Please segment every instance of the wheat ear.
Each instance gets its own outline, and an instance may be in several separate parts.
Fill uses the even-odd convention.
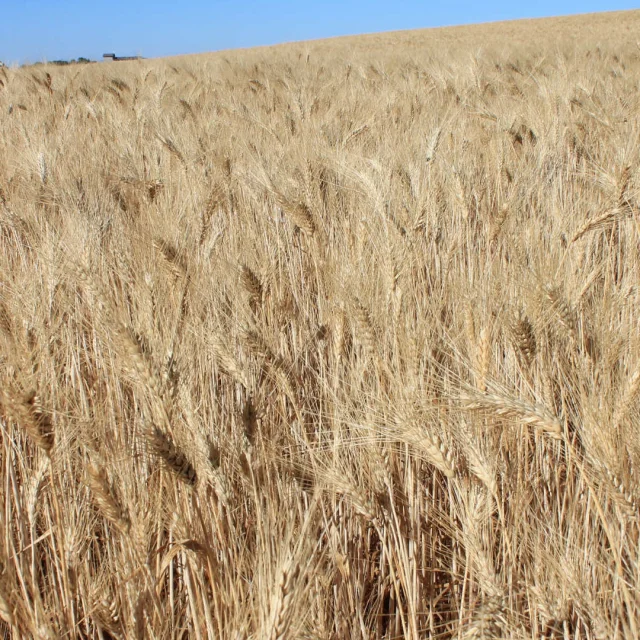
[[[40,398],[34,390],[26,394],[21,401],[17,401],[4,389],[0,389],[0,403],[9,417],[22,427],[34,443],[49,456],[53,448],[55,439],[54,429],[51,420],[43,408]]]
[[[190,486],[196,485],[197,479],[197,474],[194,467],[183,452],[177,447],[170,436],[157,427],[153,426],[145,432],[146,438],[149,449],[153,454],[163,460],[167,468],[179,479],[184,483]]]
[[[316,231],[316,226],[309,208],[307,205],[301,202],[296,203],[289,200],[281,194],[276,194],[276,200],[281,209],[290,219],[292,223],[306,235],[310,237],[314,235]]]
[[[126,510],[120,503],[115,494],[108,480],[105,470],[91,462],[87,467],[87,483],[91,491],[97,505],[104,517],[125,532],[129,531],[131,523]]]
[[[640,369],[637,369],[630,378],[626,390],[614,412],[613,421],[613,426],[614,430],[618,430],[623,422],[629,414],[631,408],[640,390]]]
[[[524,424],[533,427],[536,431],[541,431],[555,439],[562,439],[563,433],[562,426],[559,420],[539,404],[532,405],[505,395],[493,393],[463,395],[460,396],[461,405],[464,409],[472,411],[489,411],[501,417],[516,419]]]
[[[535,357],[537,350],[537,344],[534,330],[532,325],[527,316],[519,311],[512,326],[512,333],[514,345],[526,366],[530,367]]]

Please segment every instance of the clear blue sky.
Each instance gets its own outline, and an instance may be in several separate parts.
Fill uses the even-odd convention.
[[[139,54],[150,57],[192,53],[343,35],[511,19],[637,8],[637,2],[593,0],[541,0],[525,8],[512,0],[457,0],[430,2],[415,0],[328,0],[321,2],[298,0],[276,0],[269,2],[254,0],[110,0],[0,0],[0,59],[6,63],[76,58],[80,56],[97,59],[105,52],[127,55]]]

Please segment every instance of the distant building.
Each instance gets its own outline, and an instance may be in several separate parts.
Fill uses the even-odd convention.
[[[103,56],[103,61],[108,62],[119,61],[123,61],[138,60],[142,58],[141,56],[118,56],[114,53],[104,53]]]

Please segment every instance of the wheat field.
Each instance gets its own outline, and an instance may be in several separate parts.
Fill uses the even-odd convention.
[[[42,66],[0,70],[0,624],[4,638],[386,639],[399,638],[634,638],[640,635],[640,120],[640,11],[368,36],[159,60],[66,67]]]

